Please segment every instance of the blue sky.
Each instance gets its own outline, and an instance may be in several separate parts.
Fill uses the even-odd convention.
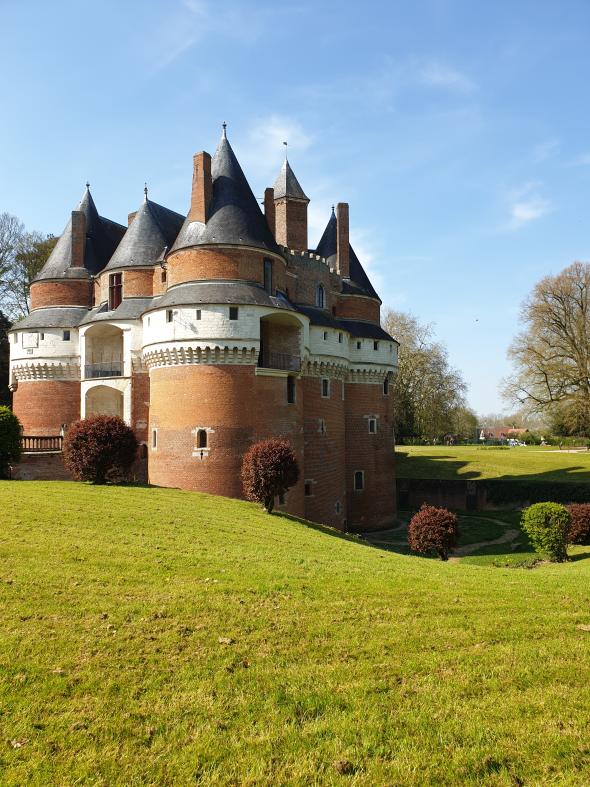
[[[590,5],[586,0],[482,3],[445,0],[366,2],[190,0],[69,0],[0,0],[2,119],[0,126],[0,210],[17,214],[30,229],[60,233],[88,178],[100,213],[122,222],[140,203],[146,179],[151,199],[184,213],[188,207],[193,152],[215,149],[223,120],[228,121],[228,135],[257,196],[272,183],[281,164],[284,138],[289,141],[290,162],[310,199],[310,243],[316,244],[335,201],[350,202],[352,242],[386,305],[408,311],[431,323],[469,384],[469,401],[480,413],[505,409],[497,388],[509,369],[505,351],[517,329],[519,305],[538,279],[576,260],[590,259],[590,236],[586,211],[590,188],[590,112],[588,108]]]

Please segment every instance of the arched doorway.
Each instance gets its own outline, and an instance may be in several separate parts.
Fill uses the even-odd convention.
[[[95,415],[109,415],[116,416],[123,418],[124,409],[123,404],[123,393],[115,388],[103,385],[98,385],[88,390],[86,394],[85,411],[86,416]]]

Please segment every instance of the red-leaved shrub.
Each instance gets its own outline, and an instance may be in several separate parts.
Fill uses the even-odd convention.
[[[243,458],[241,473],[242,482],[244,493],[247,499],[262,503],[267,512],[272,513],[275,497],[285,494],[288,489],[296,484],[299,476],[299,470],[296,458],[292,448],[286,440],[276,439],[270,439],[253,444]]]
[[[108,480],[116,482],[127,478],[137,452],[137,441],[133,431],[120,417],[104,415],[95,415],[71,424],[65,436],[63,450],[65,466],[77,480],[90,481],[96,484],[104,484]]]
[[[410,520],[408,531],[408,542],[411,550],[423,554],[434,552],[439,555],[442,560],[447,560],[449,552],[456,546],[458,535],[458,521],[456,515],[444,508],[439,508],[423,504],[419,511]]]
[[[568,543],[575,544],[590,544],[590,504],[586,503],[580,504],[572,504],[567,507],[570,513],[571,518],[571,522],[568,533]]]

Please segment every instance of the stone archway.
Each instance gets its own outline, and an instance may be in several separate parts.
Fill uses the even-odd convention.
[[[123,393],[117,389],[106,385],[99,385],[91,388],[86,392],[85,409],[85,413],[87,417],[93,415],[110,415],[124,418],[124,400]]]

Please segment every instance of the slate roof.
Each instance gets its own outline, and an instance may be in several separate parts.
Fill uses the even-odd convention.
[[[379,299],[378,295],[374,289],[368,277],[353,248],[349,244],[349,280],[342,281],[342,292],[346,294],[357,294]],[[315,252],[325,259],[331,267],[336,267],[337,243],[337,218],[333,211]]]
[[[309,318],[311,325],[336,329],[346,331],[356,338],[368,338],[381,340],[398,342],[385,331],[381,326],[358,320],[338,319],[331,315],[325,310],[315,307],[301,305],[297,304],[295,307],[298,312]]]
[[[35,281],[62,277],[75,278],[88,277],[89,274],[94,275],[104,268],[125,232],[125,227],[99,215],[88,186],[76,210],[84,212],[86,219],[86,240],[84,262],[84,268],[71,268],[72,223],[71,217],[44,267],[36,277]]]
[[[109,311],[108,304],[104,303],[99,306],[92,309],[82,321],[82,324],[108,320],[116,321],[125,320],[134,320],[139,319],[144,312],[150,307],[154,299],[150,297],[147,298],[135,297],[124,299],[116,309]]]
[[[285,159],[274,185],[274,199],[288,197],[309,202],[308,198],[303,191],[287,159]]]
[[[166,248],[171,248],[184,222],[183,216],[156,203],[146,198],[142,203],[130,225],[107,265],[107,269],[113,269],[127,267],[152,265],[161,258]]]
[[[212,197],[209,209],[209,218],[206,223],[191,221],[187,218],[174,245],[173,250],[195,245],[218,244],[244,245],[257,247],[279,253],[277,245],[270,231],[266,220],[224,132],[212,161]]]
[[[59,328],[72,328],[78,326],[88,313],[87,307],[57,307],[53,308],[41,308],[34,311],[18,322],[11,327],[8,332],[25,330],[30,329],[58,327]]]
[[[217,281],[213,282],[195,282],[177,285],[168,290],[166,294],[153,300],[151,309],[196,304],[226,304],[257,305],[289,310],[293,310],[292,305],[281,295],[271,296],[259,285],[246,282],[228,281]]]

